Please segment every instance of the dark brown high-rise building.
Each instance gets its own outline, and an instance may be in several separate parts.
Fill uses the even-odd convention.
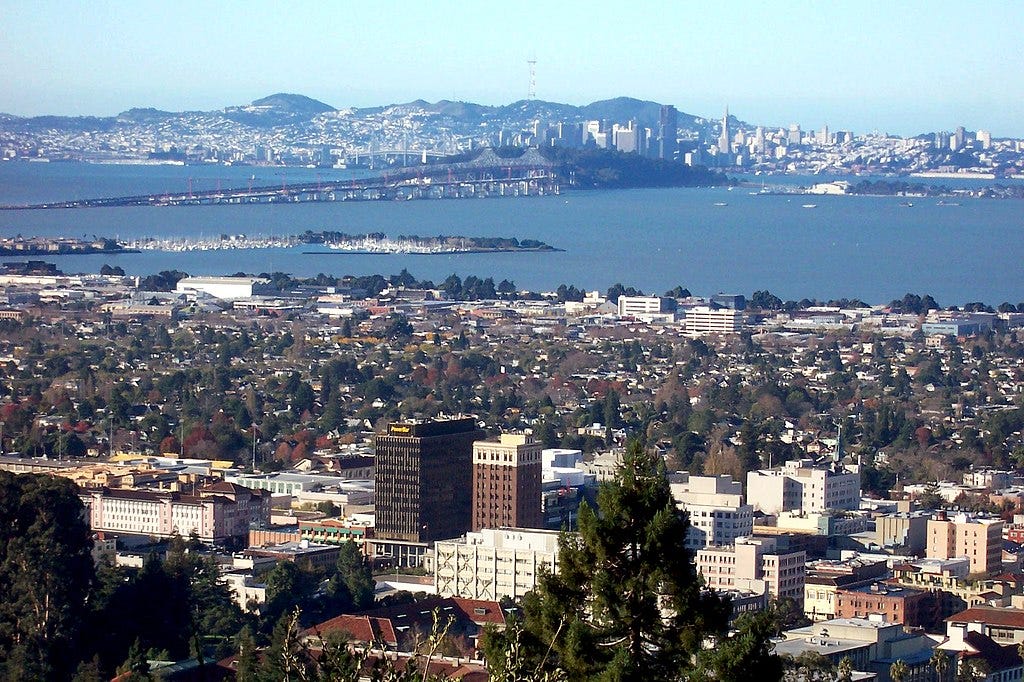
[[[516,527],[521,528],[543,528],[541,501],[542,445],[529,436],[514,434],[502,434],[499,442],[479,441],[473,444],[473,501],[472,524],[474,532],[484,528]]]
[[[375,510],[375,534],[378,539],[398,541],[405,543],[424,543],[461,536],[470,529],[472,518],[472,462],[473,442],[484,436],[472,417],[441,421],[394,423],[389,425],[387,433],[376,435]]]

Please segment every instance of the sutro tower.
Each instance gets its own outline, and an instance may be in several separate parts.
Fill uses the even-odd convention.
[[[529,67],[529,75],[530,77],[529,82],[528,99],[532,100],[536,99],[536,65],[537,61],[535,57],[527,60]]]

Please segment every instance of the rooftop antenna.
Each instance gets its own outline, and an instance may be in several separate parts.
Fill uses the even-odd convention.
[[[529,74],[530,78],[529,83],[528,99],[532,100],[536,100],[536,65],[537,61],[535,55],[531,59],[527,60],[529,67]]]

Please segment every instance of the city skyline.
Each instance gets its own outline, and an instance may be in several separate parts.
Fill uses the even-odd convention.
[[[767,8],[731,3],[711,8],[643,3],[631,5],[636,30],[586,4],[519,3],[511,21],[505,11],[480,8],[471,13],[453,3],[379,6],[334,5],[285,11],[270,3],[131,7],[114,1],[87,5],[51,1],[26,7],[9,4],[0,8],[9,39],[0,61],[8,86],[0,97],[0,111],[17,115],[112,115],[133,107],[150,106],[169,110],[220,109],[280,91],[299,92],[339,108],[374,106],[423,98],[499,104],[526,98],[530,91],[529,59],[536,59],[536,95],[540,99],[578,104],[624,95],[673,104],[681,111],[717,119],[726,106],[741,119],[770,126],[801,125],[909,135],[957,127],[990,129],[994,136],[1024,136],[1024,127],[1014,115],[1024,97],[1006,86],[1018,77],[1015,36],[1024,25],[1024,9],[1008,3],[991,2],[973,6],[970,15],[953,2],[884,4],[866,1],[826,9],[808,2],[789,2]]]

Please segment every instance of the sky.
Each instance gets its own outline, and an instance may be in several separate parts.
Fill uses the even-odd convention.
[[[278,92],[302,93],[339,108],[371,106],[421,99],[450,99],[500,105],[528,97],[530,59],[536,59],[536,97],[579,105],[620,95],[672,104],[685,113],[719,118],[725,107],[743,121],[774,126],[786,125],[906,135],[965,126],[968,130],[987,129],[995,136],[1024,137],[1024,2],[917,0],[748,1],[578,2],[567,0],[495,2],[395,1],[276,2],[251,0],[150,2],[0,0],[0,111],[18,115],[113,115],[130,108],[149,106],[172,111],[221,109]]]

